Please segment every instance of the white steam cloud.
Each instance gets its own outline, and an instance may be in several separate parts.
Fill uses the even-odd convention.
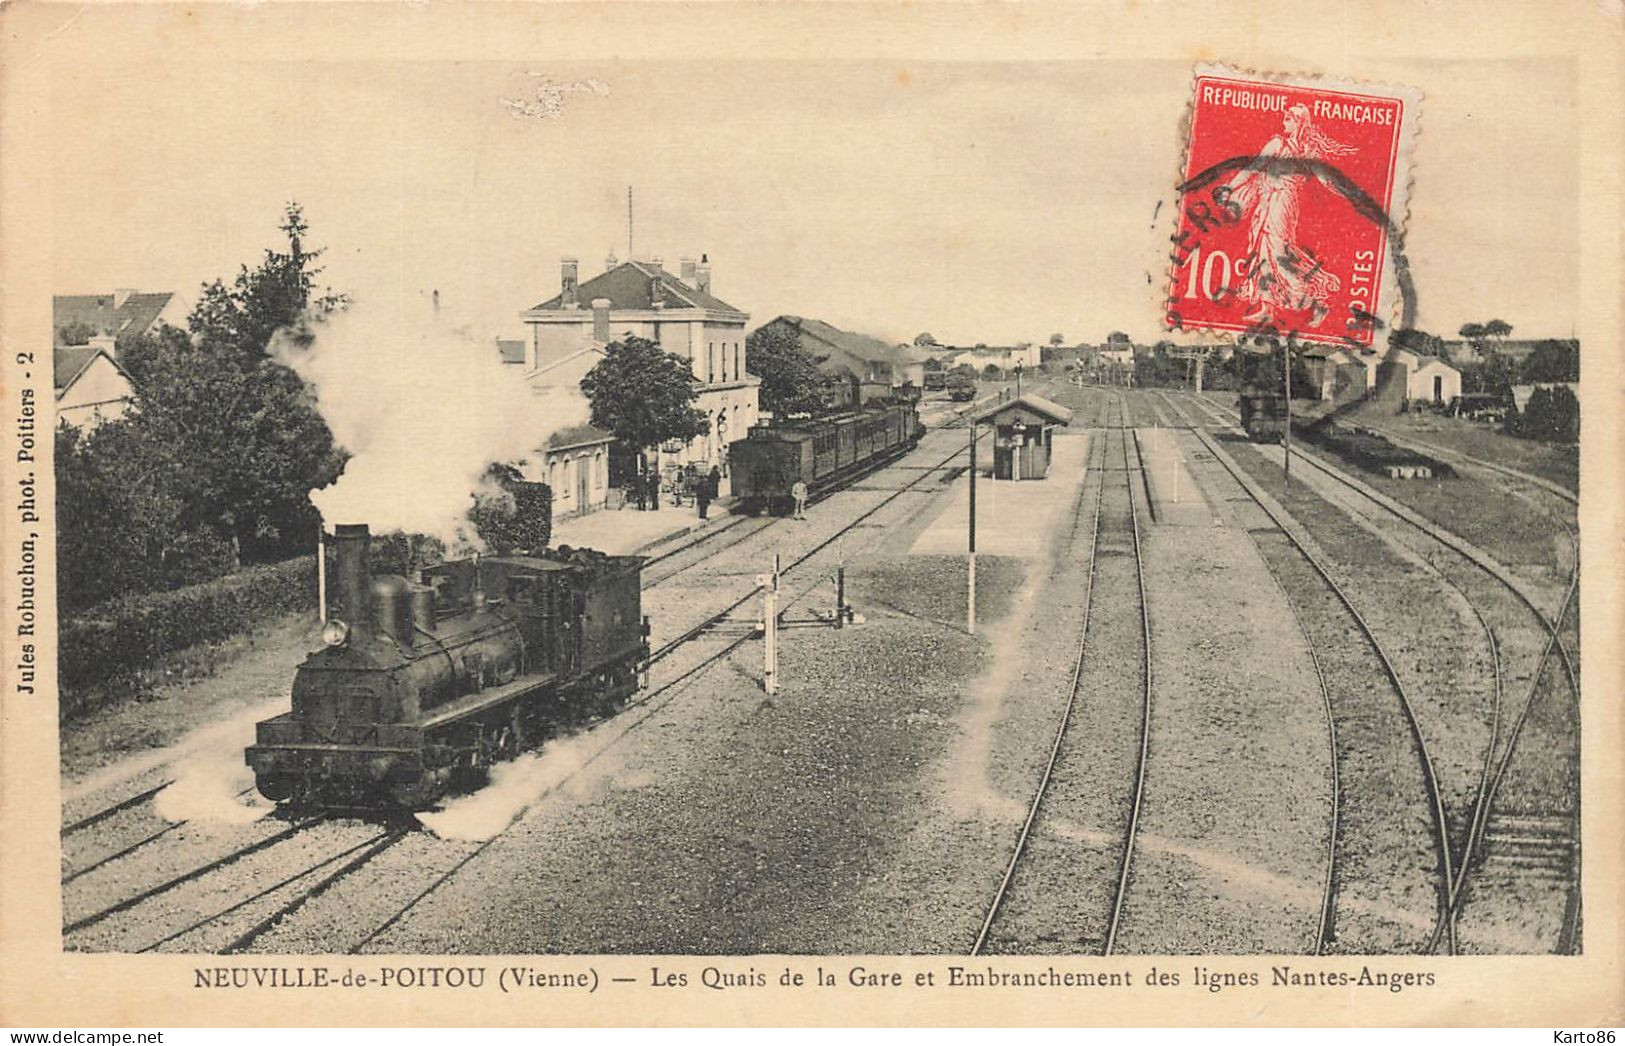
[[[641,787],[649,781],[646,774],[630,774],[616,756],[604,754],[625,730],[608,732],[594,731],[553,739],[538,752],[528,752],[493,767],[489,784],[473,793],[452,798],[438,811],[417,814],[419,823],[441,839],[482,842],[499,834],[546,796],[558,790],[577,798],[594,795],[611,783],[623,788]]]
[[[253,773],[243,762],[241,747],[228,752],[200,754],[181,769],[173,783],[155,797],[155,813],[171,822],[198,822],[240,825],[254,822],[270,814],[276,807],[253,791]]]
[[[434,535],[449,545],[479,545],[465,514],[489,464],[532,458],[551,433],[588,421],[588,404],[577,388],[536,390],[517,367],[500,363],[494,335],[478,335],[470,324],[459,325],[426,302],[394,303],[386,296],[359,299],[344,310],[310,323],[308,330],[274,340],[274,357],[300,374],[315,390],[318,406],[339,445],[352,455],[338,481],[310,495],[327,524],[366,523],[377,533],[404,531]]]

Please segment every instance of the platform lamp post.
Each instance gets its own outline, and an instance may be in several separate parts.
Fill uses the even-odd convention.
[[[977,419],[972,415],[969,428],[969,463],[968,554],[967,594],[967,630],[974,636],[976,629],[976,517],[977,445]]]
[[[1283,345],[1283,355],[1285,378],[1285,421],[1283,433],[1284,463],[1284,476],[1286,481],[1290,482],[1291,441],[1292,411],[1291,398],[1292,394],[1290,361],[1291,355],[1291,342],[1289,338]]]

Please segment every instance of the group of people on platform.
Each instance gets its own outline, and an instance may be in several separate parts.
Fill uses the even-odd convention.
[[[627,502],[640,510],[658,510],[662,488],[669,492],[674,506],[682,506],[686,499],[693,499],[700,519],[707,519],[710,503],[718,497],[722,473],[719,467],[714,466],[706,473],[694,464],[686,464],[675,469],[669,478],[663,480],[659,470],[650,469],[643,474],[630,477],[626,482]]]

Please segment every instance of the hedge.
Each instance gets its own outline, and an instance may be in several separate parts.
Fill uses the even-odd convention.
[[[297,610],[314,608],[317,600],[317,580],[314,554],[270,565],[245,568],[227,576],[172,591],[142,594],[88,608],[79,614],[59,620],[59,687],[62,693],[61,712],[65,715],[87,703],[86,688],[145,669],[163,656],[205,642],[227,638],[273,618]]]

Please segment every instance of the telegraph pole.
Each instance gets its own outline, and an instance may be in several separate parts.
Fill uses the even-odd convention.
[[[970,634],[975,634],[976,628],[976,493],[977,465],[976,420],[972,418],[970,426],[969,449],[970,466],[969,471],[968,552],[967,626]]]

